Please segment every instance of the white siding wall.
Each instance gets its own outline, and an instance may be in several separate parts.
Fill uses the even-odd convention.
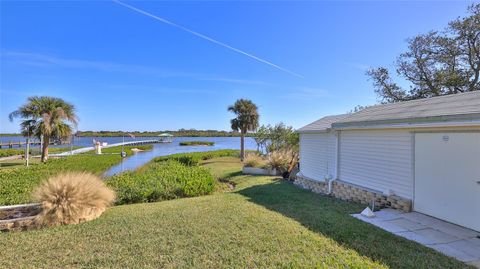
[[[340,164],[339,179],[348,182],[383,192],[390,188],[396,195],[411,199],[413,198],[413,134],[407,131],[378,131],[366,130],[364,131],[342,131],[340,137]]]
[[[319,133],[317,134],[300,134],[300,170],[303,175],[309,178],[317,180],[324,180],[325,176],[330,175],[335,176],[336,160],[335,156],[336,146],[336,138],[334,133]]]

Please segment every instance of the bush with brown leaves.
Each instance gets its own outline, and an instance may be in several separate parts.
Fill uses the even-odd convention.
[[[53,177],[43,183],[34,190],[33,195],[34,199],[42,205],[42,210],[35,220],[38,226],[52,226],[68,224],[75,224],[97,218],[112,204],[115,198],[115,192],[108,188],[100,178],[92,174],[84,172],[66,172]]]
[[[265,162],[263,158],[257,154],[253,153],[247,153],[244,160],[244,166],[247,167],[261,167],[263,166]]]
[[[268,159],[267,163],[269,168],[271,169],[275,169],[280,172],[284,172],[288,170],[289,165],[292,159],[292,157],[294,153],[292,150],[278,150],[272,152],[268,155]]]

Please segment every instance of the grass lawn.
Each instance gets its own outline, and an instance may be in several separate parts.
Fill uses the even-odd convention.
[[[361,210],[362,206],[318,195],[298,188],[284,181],[264,176],[245,176],[240,174],[241,165],[237,158],[225,157],[204,161],[203,165],[212,169],[215,175],[236,184],[235,191],[199,197],[172,200],[155,203],[117,206],[110,209],[98,219],[87,223],[26,232],[0,234],[0,268],[234,268],[460,268],[468,268],[464,264],[411,241],[397,237],[382,230],[353,218],[348,214]]]
[[[26,150],[24,149],[26,148],[2,148],[4,149],[0,149],[0,157],[5,157],[17,155],[24,155]],[[76,146],[75,146],[71,148],[69,147],[49,147],[49,153],[59,153],[69,151],[72,149],[77,149],[82,147]],[[40,155],[41,151],[39,147],[31,147],[30,150],[30,154],[33,155]]]
[[[3,169],[15,168],[15,167],[19,168],[20,167],[24,167],[26,162],[25,159],[14,159],[10,160],[6,160],[0,161],[0,171]],[[36,165],[40,163],[40,158],[31,158],[29,161],[29,165]]]
[[[24,160],[18,160],[8,161],[1,163],[3,166],[0,170],[0,205],[6,205],[26,203],[31,202],[31,190],[42,181],[53,175],[57,174],[64,171],[87,171],[92,173],[101,174],[110,167],[120,162],[121,160],[119,147],[108,148],[110,153],[116,152],[119,154],[107,154],[103,155],[85,154],[74,155],[55,159],[55,158],[49,159],[47,163],[40,163],[38,159],[32,159],[31,165],[27,168],[23,166]],[[138,146],[124,147],[128,155],[132,154],[131,148],[138,148]]]

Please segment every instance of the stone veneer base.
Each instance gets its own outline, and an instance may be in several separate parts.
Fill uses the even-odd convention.
[[[25,230],[29,229],[33,227],[36,215],[40,213],[41,209],[41,204],[21,204],[23,205],[0,206],[0,232],[17,231]]]
[[[412,201],[395,195],[387,196],[382,193],[338,180],[334,180],[332,183],[332,189],[330,195],[336,198],[347,201],[351,201],[371,206],[373,201],[375,201],[375,208],[391,208],[400,210],[404,212],[412,212]],[[324,194],[326,195],[328,191],[328,184],[323,181],[318,181],[299,176],[298,175],[294,183],[294,184],[302,188],[311,190],[316,193]]]

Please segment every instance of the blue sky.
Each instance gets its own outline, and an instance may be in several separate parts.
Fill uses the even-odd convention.
[[[394,2],[390,1],[350,2],[293,2],[170,1],[125,1],[127,4],[233,47],[229,48],[135,11],[111,1],[0,1],[0,132],[18,132],[18,122],[9,123],[7,115],[32,95],[47,95],[60,97],[76,105],[80,121],[79,130],[137,130],[144,131],[185,128],[229,130],[229,119],[233,116],[225,109],[238,98],[251,98],[259,107],[262,124],[282,122],[298,128],[325,115],[343,113],[358,105],[370,105],[378,101],[364,71],[370,66],[392,66],[396,56],[406,49],[405,39],[431,30],[444,28],[449,21],[464,15],[469,2],[458,1],[452,2]]]

